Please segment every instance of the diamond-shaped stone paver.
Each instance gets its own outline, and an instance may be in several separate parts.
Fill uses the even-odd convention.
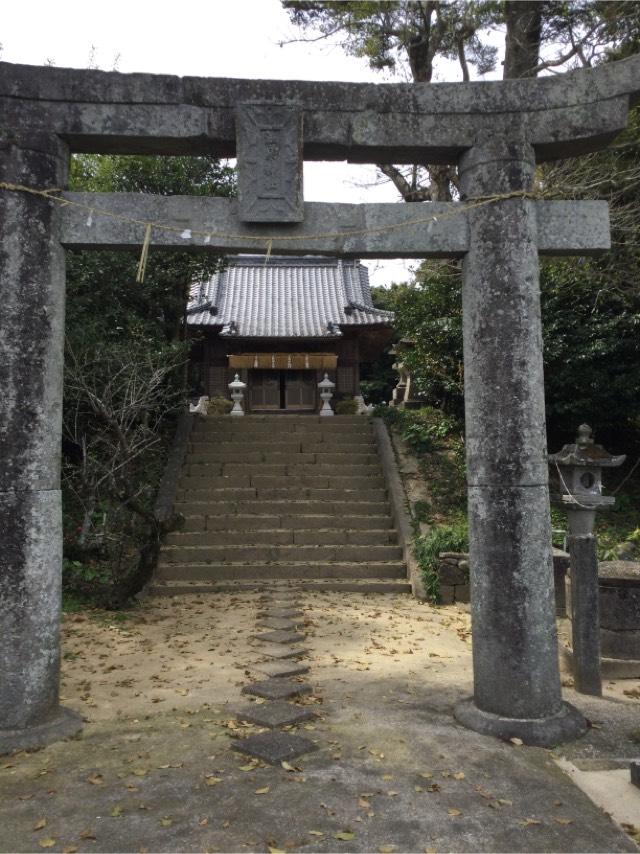
[[[265,644],[256,650],[262,655],[267,657],[281,660],[306,656],[310,652],[308,648],[296,646],[288,646],[276,644]]]
[[[301,633],[297,633],[292,631],[276,630],[274,631],[257,633],[252,636],[256,639],[270,643],[283,644],[293,644],[305,639],[305,635]]]
[[[304,614],[301,610],[293,608],[279,608],[268,608],[258,614],[259,617],[269,618],[302,619]]]
[[[277,731],[271,731],[236,741],[232,746],[235,750],[255,757],[273,765],[278,764],[285,760],[290,760],[317,749],[316,745],[308,739],[294,734]]]
[[[307,707],[281,701],[275,701],[259,705],[254,703],[240,709],[235,712],[237,718],[258,725],[272,728],[294,724],[317,717],[316,713]]]
[[[300,662],[286,661],[282,662],[276,661],[269,661],[249,666],[250,668],[264,674],[270,678],[291,677],[306,674],[310,669],[308,665]]]
[[[259,618],[257,625],[262,628],[276,629],[286,631],[292,631],[296,629],[300,621],[295,621],[285,618],[276,618],[269,617],[265,618]]]
[[[242,693],[274,700],[280,700],[311,693],[312,687],[309,683],[295,682],[280,678],[275,678],[249,684],[242,688]]]

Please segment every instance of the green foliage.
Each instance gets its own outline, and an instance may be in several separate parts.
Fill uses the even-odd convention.
[[[374,415],[383,419],[389,428],[397,432],[408,444],[416,456],[421,476],[428,489],[430,500],[417,502],[413,510],[415,520],[423,522],[433,521],[438,523],[456,521],[464,517],[466,509],[465,455],[460,422],[433,407],[426,407],[416,410],[399,409],[395,407],[380,406],[375,408]]]
[[[138,253],[70,251],[67,256],[67,341],[64,408],[63,481],[65,548],[64,594],[110,607],[121,607],[144,585],[152,570],[162,528],[154,513],[154,501],[174,423],[175,413],[187,398],[187,345],[183,320],[190,287],[219,269],[222,260],[212,254],[150,250],[144,284],[135,282]],[[70,188],[82,191],[231,196],[236,190],[233,170],[211,157],[146,157],[78,155],[72,159]],[[140,226],[140,244],[145,230]]]
[[[210,399],[208,403],[208,413],[214,415],[226,415],[230,413],[233,407],[233,402],[224,397],[218,396]]]
[[[75,340],[78,336],[90,339],[126,339],[132,335],[145,336],[151,340],[175,340],[183,336],[183,320],[189,289],[192,283],[209,277],[220,267],[221,259],[213,254],[152,250],[149,255],[144,284],[135,282],[138,260],[138,253],[103,251],[75,251],[67,253],[67,336]],[[208,157],[165,157],[76,155],[72,160],[70,186],[72,190],[98,192],[145,192],[165,195],[184,194],[229,196],[235,193],[234,172],[215,159]],[[144,227],[140,225],[140,245],[143,241]]]
[[[335,405],[335,413],[338,415],[355,415],[358,411],[358,403],[352,398],[346,398],[338,401]]]
[[[399,356],[411,373],[412,395],[430,405],[460,419],[463,413],[462,315],[460,274],[457,265],[435,265],[425,261],[417,271],[415,283],[391,285],[384,298],[376,290],[376,300],[383,303],[384,308],[395,312],[394,328],[398,337],[409,342]]]
[[[295,0],[284,0],[283,5],[289,12],[292,22],[305,30],[338,39],[346,53],[366,59],[374,70],[394,72],[408,61],[413,78],[417,83],[431,81],[435,56],[458,61],[461,48],[465,52],[466,63],[475,65],[480,75],[496,67],[497,50],[486,38],[488,32],[481,33],[500,18],[500,4],[493,2],[468,2],[461,0],[429,4],[429,11],[425,10],[424,4],[402,0],[377,2],[334,0],[315,2]]]
[[[435,527],[426,534],[414,537],[414,553],[422,572],[425,588],[429,599],[436,604],[439,600],[438,557],[441,552],[467,552],[469,547],[468,536],[468,528],[466,522],[460,522],[456,524],[440,525]]]

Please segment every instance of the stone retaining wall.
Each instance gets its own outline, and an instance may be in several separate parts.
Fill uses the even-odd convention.
[[[445,604],[451,604],[457,602],[470,602],[469,575],[469,557],[467,553],[449,552],[443,552],[439,554],[438,575],[440,594],[440,603]]]
[[[440,552],[437,572],[439,584],[441,604],[452,604],[456,602],[468,603],[470,599],[469,570],[469,553],[449,552]],[[565,577],[569,564],[569,557],[566,552],[553,548],[554,577],[556,596],[556,612],[558,616],[566,616]]]

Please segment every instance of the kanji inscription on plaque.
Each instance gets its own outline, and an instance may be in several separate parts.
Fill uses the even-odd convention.
[[[292,105],[252,104],[239,104],[236,115],[239,217],[246,222],[299,222],[303,220],[302,153],[302,112]]]

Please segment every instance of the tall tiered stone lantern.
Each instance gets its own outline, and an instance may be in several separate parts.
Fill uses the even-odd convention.
[[[333,396],[333,391],[335,388],[335,384],[329,378],[327,373],[325,373],[323,380],[318,383],[318,387],[320,390],[320,396],[323,401],[323,405],[320,411],[320,416],[333,416],[334,414],[329,402]]]
[[[239,374],[236,373],[233,381],[228,386],[231,392],[231,398],[234,402],[233,408],[229,414],[232,416],[242,416],[245,414],[242,406],[242,402],[244,397],[244,391],[246,387],[246,383],[242,382],[239,377]]]
[[[602,469],[620,466],[625,460],[625,455],[614,456],[593,441],[591,428],[585,423],[578,428],[578,436],[574,444],[567,444],[557,453],[548,456],[558,475],[560,491],[551,498],[566,510],[569,524],[568,548],[570,553],[573,666],[576,691],[601,697],[599,589],[596,539],[593,533],[596,511],[613,506],[616,499],[602,495]]]

